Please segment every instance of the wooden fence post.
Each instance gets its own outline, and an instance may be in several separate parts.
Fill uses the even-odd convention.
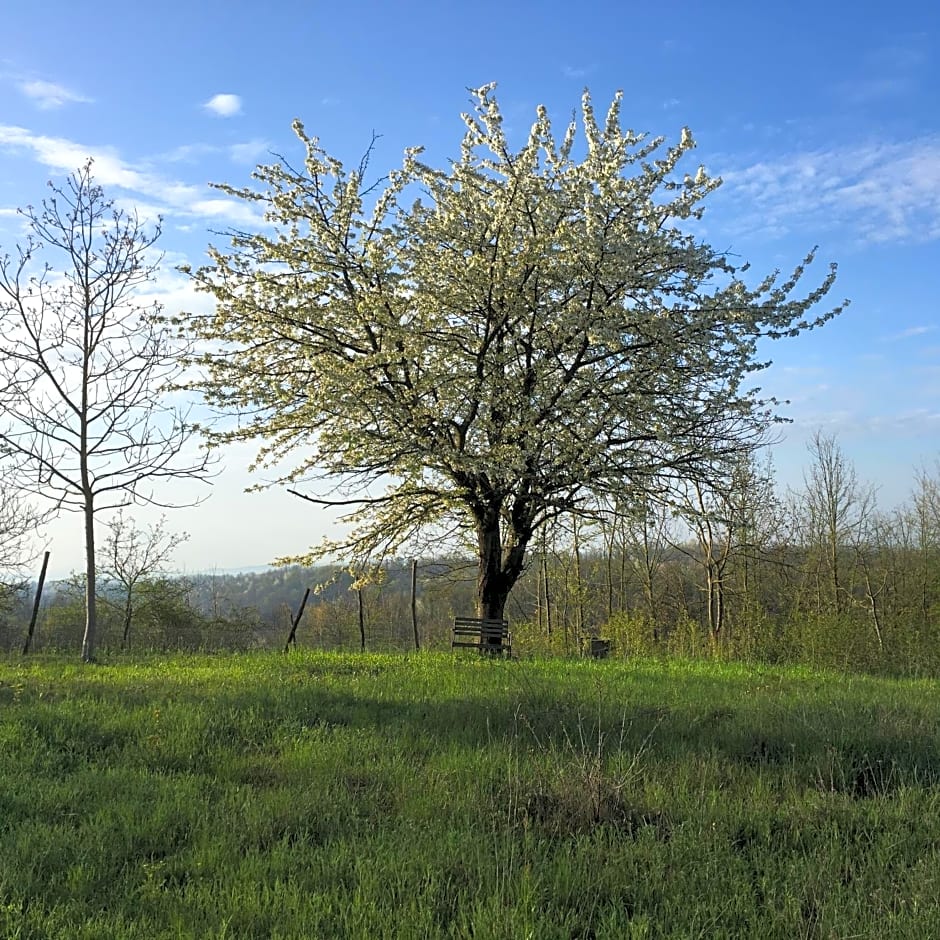
[[[50,552],[46,550],[44,557],[39,578],[26,640],[22,652],[23,655],[27,655],[30,650],[38,615],[47,569],[48,562],[50,557]]]

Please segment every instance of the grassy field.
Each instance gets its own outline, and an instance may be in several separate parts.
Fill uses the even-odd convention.
[[[940,687],[935,683],[686,662],[488,661],[475,656],[268,654],[118,658],[90,668],[62,659],[0,659],[0,938],[509,938],[734,937],[940,937]]]

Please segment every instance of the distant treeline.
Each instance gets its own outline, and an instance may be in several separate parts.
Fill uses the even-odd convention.
[[[940,675],[940,468],[919,473],[907,503],[888,512],[878,509],[873,488],[861,484],[833,438],[816,435],[803,491],[778,494],[770,468],[747,465],[739,474],[708,489],[698,486],[674,489],[670,501],[598,505],[542,533],[507,606],[516,652],[576,655],[591,634],[612,640],[612,655],[667,654],[803,663],[899,674]],[[392,559],[375,571],[355,574],[332,567],[285,567],[250,573],[150,578],[135,585],[128,645],[132,648],[283,648],[306,593],[310,592],[296,630],[296,644],[326,649],[414,649],[447,649],[454,615],[474,614],[477,566],[473,558],[418,559]],[[82,582],[57,583],[48,593],[37,626],[34,648],[78,648],[83,628]],[[127,593],[107,583],[101,590],[101,647],[120,648]],[[9,595],[0,628],[0,648],[21,648],[32,601],[30,588]]]

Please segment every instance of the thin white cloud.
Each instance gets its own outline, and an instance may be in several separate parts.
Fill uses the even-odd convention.
[[[928,437],[936,434],[940,427],[940,412],[930,407],[871,415],[867,415],[858,410],[842,409],[807,411],[803,414],[791,415],[794,427],[806,429],[823,428],[838,436],[859,434],[883,437],[890,434],[899,434]]]
[[[244,142],[227,145],[204,143],[184,144],[149,158],[147,164],[179,163],[192,165],[207,157],[226,154],[233,163],[255,165],[268,159],[271,155],[271,144],[267,139],[255,138]]]
[[[936,331],[937,327],[932,325],[923,325],[911,327],[900,332],[886,337],[887,340],[892,341],[902,340],[910,338],[917,337]]]
[[[786,154],[722,173],[726,184],[717,202],[732,207],[742,228],[778,235],[788,234],[792,227],[823,229],[849,228],[857,240],[869,243],[893,241],[922,242],[940,238],[940,137],[926,137],[904,142],[880,142],[836,149]]]
[[[774,367],[777,371],[788,376],[796,376],[805,377],[816,376],[824,374],[826,370],[821,366],[788,365]]]
[[[563,68],[564,75],[569,78],[582,78],[588,75],[593,68],[589,66],[579,66],[565,65]]]
[[[153,226],[162,221],[167,212],[167,207],[144,201],[137,197],[126,196],[114,198],[115,207],[131,215],[136,214],[139,221],[146,225]]]
[[[62,85],[56,83],[40,80],[22,80],[17,83],[19,90],[26,96],[32,100],[42,109],[47,110],[59,108],[69,103],[91,103],[92,99]]]
[[[145,215],[149,218],[157,215],[192,216],[241,224],[261,222],[262,217],[253,207],[235,199],[214,196],[208,186],[200,186],[166,178],[148,170],[139,169],[124,161],[114,149],[109,147],[89,147],[67,139],[33,134],[25,128],[0,124],[0,148],[29,151],[40,164],[57,173],[71,173],[91,157],[96,181],[104,187],[116,187],[152,201],[146,204],[135,199],[133,204],[145,206]]]
[[[877,434],[883,430],[916,433],[933,430],[940,426],[940,410],[922,407],[902,411],[892,414],[875,415],[868,418],[866,422],[866,429]]]
[[[204,103],[203,107],[207,110],[216,115],[222,117],[229,117],[234,116],[240,113],[242,105],[241,99],[238,95],[230,94],[217,94]]]
[[[0,147],[31,151],[41,164],[58,172],[71,172],[82,165],[90,156],[95,161],[95,177],[104,185],[114,185],[122,188],[143,190],[145,179],[142,173],[125,164],[111,147],[88,147],[67,139],[34,134],[25,128],[0,124]]]
[[[230,146],[229,153],[231,160],[236,163],[255,164],[270,157],[270,143],[266,140],[258,139],[241,143],[237,143]]]
[[[838,97],[853,105],[866,105],[907,96],[916,91],[923,79],[925,67],[929,61],[927,39],[925,34],[915,34],[907,37],[906,41],[887,45],[868,51],[857,64],[860,73],[853,79],[844,80],[835,86],[835,92]]]
[[[216,145],[203,143],[181,145],[154,158],[160,162],[183,163],[196,163],[200,158],[217,153],[220,148]]]
[[[182,274],[177,269],[177,265],[190,261],[185,256],[174,254],[164,256],[153,280],[147,284],[145,288],[138,292],[137,299],[141,304],[158,303],[169,313],[184,311],[203,314],[211,312],[214,301],[202,292],[196,291],[192,278]]]
[[[898,98],[910,92],[914,86],[913,80],[903,76],[886,76],[882,77],[858,79],[854,81],[841,83],[835,87],[837,96],[855,105],[873,104],[894,98]]]
[[[261,218],[255,209],[247,203],[227,198],[210,198],[196,200],[188,205],[194,214],[208,218],[218,218],[242,224],[256,224],[260,222]]]

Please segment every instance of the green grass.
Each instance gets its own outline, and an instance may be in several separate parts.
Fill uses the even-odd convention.
[[[89,668],[61,659],[0,659],[0,938],[432,938],[811,937],[930,938],[940,925],[940,687],[935,683],[690,662],[491,661],[472,655],[261,655],[120,657]]]

